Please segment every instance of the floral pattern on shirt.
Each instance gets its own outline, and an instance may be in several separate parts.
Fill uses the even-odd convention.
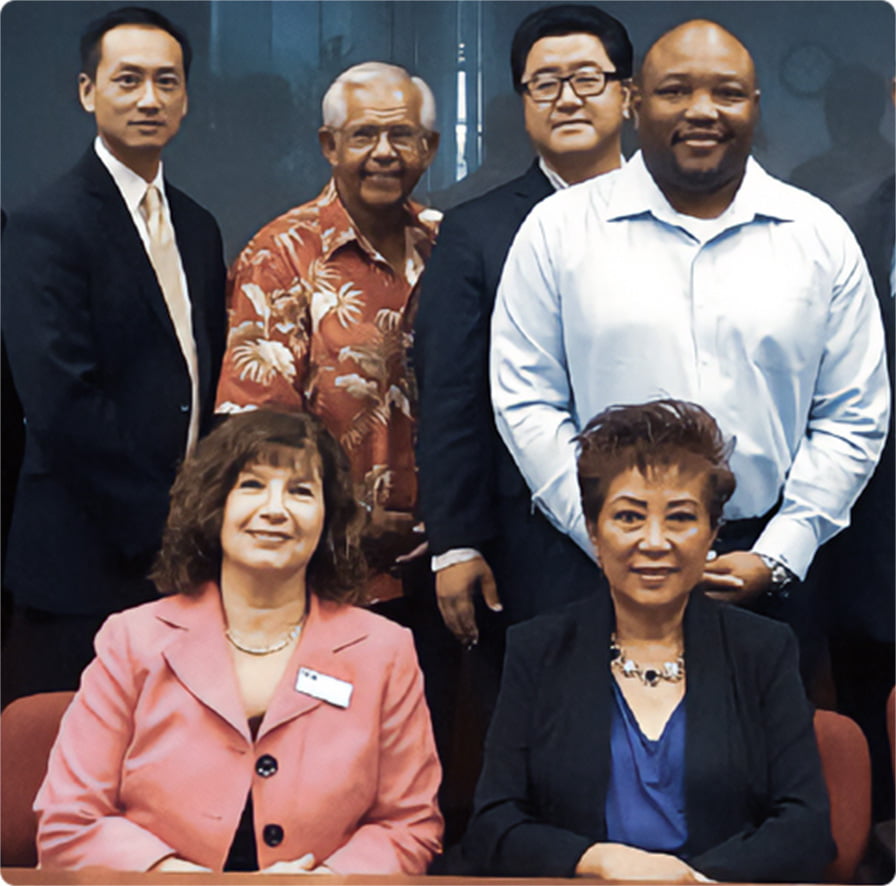
[[[416,393],[406,356],[411,343],[411,307],[413,290],[434,243],[437,227],[433,213],[414,203],[407,203],[405,275],[399,275],[355,228],[331,181],[315,200],[291,210],[259,230],[231,267],[228,283],[229,337],[218,388],[217,412],[230,413],[267,405],[310,412],[320,417],[348,452],[359,499],[371,508],[375,503],[395,511],[414,512],[417,494],[413,446]]]

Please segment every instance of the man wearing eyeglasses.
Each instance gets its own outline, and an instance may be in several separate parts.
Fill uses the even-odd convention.
[[[323,125],[318,132],[321,147],[334,175],[317,199],[289,211],[261,229],[238,257],[229,273],[230,332],[218,390],[217,412],[227,414],[264,406],[308,412],[318,415],[349,454],[357,496],[371,515],[364,548],[374,573],[367,589],[368,600],[388,600],[402,593],[395,560],[419,549],[423,538],[414,513],[417,494],[412,436],[415,395],[404,355],[411,331],[406,313],[411,293],[434,244],[437,216],[407,199],[438,148],[434,99],[427,85],[398,66],[370,62],[347,69],[331,85],[323,98]]]
[[[593,549],[582,513],[575,469],[575,435],[595,413],[614,403],[638,403],[665,395],[695,401],[711,412],[734,445],[731,464],[738,482],[717,541],[718,556],[707,563],[703,582],[715,596],[751,606],[790,623],[800,638],[804,679],[809,683],[822,649],[806,575],[818,547],[848,524],[850,510],[879,457],[886,432],[889,399],[883,333],[872,285],[860,249],[846,223],[821,201],[768,175],[750,155],[760,96],[752,56],[734,35],[711,21],[685,21],[659,38],[647,53],[635,85],[633,107],[642,150],[619,172],[543,202],[525,221],[508,256],[495,307],[492,330],[491,377],[497,425],[527,480],[539,508],[586,551]]]
[[[422,280],[420,307],[415,326],[414,362],[420,389],[420,431],[417,450],[423,512],[433,558],[439,608],[446,625],[463,645],[481,643],[479,660],[496,680],[500,670],[505,626],[593,591],[602,579],[590,559],[531,507],[528,489],[496,431],[492,415],[488,377],[490,319],[502,266],[516,231],[531,208],[554,191],[616,169],[622,164],[621,131],[628,104],[633,49],[623,24],[593,5],[565,4],[538,9],[521,22],[511,42],[511,73],[537,157],[525,175],[445,214],[438,243]]]

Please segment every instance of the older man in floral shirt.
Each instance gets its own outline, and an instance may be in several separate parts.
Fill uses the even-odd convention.
[[[407,199],[438,147],[434,101],[427,85],[397,66],[367,62],[344,71],[329,88],[323,100],[323,125],[319,131],[320,146],[334,173],[319,197],[278,217],[259,231],[235,261],[229,276],[230,332],[218,390],[217,412],[230,413],[267,405],[310,412],[320,417],[349,453],[358,497],[371,514],[365,548],[374,573],[367,591],[370,601],[398,596],[400,584],[388,571],[397,558],[415,550],[423,539],[414,512],[417,494],[413,447],[415,389],[406,361],[411,325],[411,295],[434,242],[439,214]]]

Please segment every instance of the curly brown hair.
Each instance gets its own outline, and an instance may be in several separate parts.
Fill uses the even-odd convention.
[[[592,524],[598,517],[611,482],[622,472],[636,467],[643,474],[650,468],[680,465],[696,456],[705,462],[707,475],[706,500],[712,528],[719,526],[724,506],[735,490],[736,481],[728,462],[734,443],[727,443],[713,417],[699,405],[675,399],[658,399],[643,404],[611,406],[595,416],[575,439],[578,443],[577,471],[583,509],[587,523]]]
[[[320,541],[309,562],[307,572],[308,587],[320,598],[355,604],[362,600],[366,567],[359,541],[365,515],[355,499],[348,458],[339,444],[316,417],[261,409],[230,416],[198,444],[195,454],[184,461],[172,488],[170,508],[160,550],[150,576],[161,593],[196,594],[202,582],[219,581],[222,557],[221,534],[225,502],[241,471],[249,464],[275,464],[282,460],[282,446],[311,453],[319,460],[324,498],[324,523]]]

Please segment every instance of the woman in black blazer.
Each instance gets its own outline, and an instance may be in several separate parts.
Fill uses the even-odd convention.
[[[611,407],[592,420],[580,436],[579,477],[585,516],[611,590],[511,628],[500,696],[487,740],[473,817],[463,844],[466,860],[481,874],[520,876],[599,876],[609,880],[639,879],[669,882],[818,880],[834,853],[827,797],[809,707],[798,676],[796,641],[786,626],[710,599],[697,590],[725,503],[735,489],[726,446],[714,420],[701,407],[669,399],[637,406]]]

